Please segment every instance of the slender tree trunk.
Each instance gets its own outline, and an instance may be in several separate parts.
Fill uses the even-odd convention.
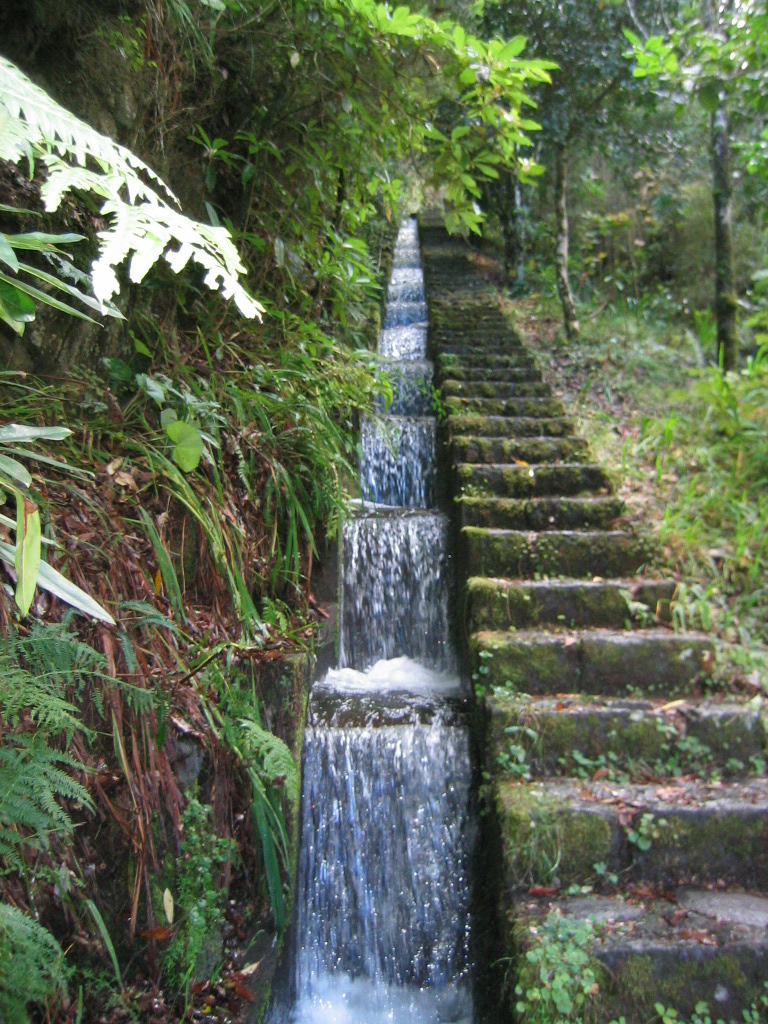
[[[710,134],[710,152],[713,180],[714,241],[715,259],[715,288],[714,303],[717,332],[717,361],[725,371],[736,369],[738,359],[737,305],[732,240],[732,186],[731,153],[728,112],[722,94],[719,105],[711,115]],[[702,11],[705,23],[723,44],[727,40],[727,29],[721,20],[719,0],[702,0]],[[723,15],[727,18],[733,15],[733,0],[724,0]]]
[[[569,233],[566,196],[567,173],[566,145],[558,144],[555,153],[555,199],[556,221],[556,276],[558,293],[563,311],[565,332],[569,340],[578,336],[580,329],[575,303],[569,281],[568,266]]]
[[[522,188],[519,177],[515,176],[514,190],[518,245],[517,253],[515,283],[518,290],[522,291],[525,285],[525,262],[526,234],[525,213],[523,205]]]
[[[737,299],[735,281],[732,237],[732,182],[728,118],[725,106],[721,104],[711,116],[711,157],[713,176],[714,233],[715,261],[715,314],[717,329],[717,360],[725,371],[736,369],[738,358]]]
[[[520,182],[515,168],[510,168],[501,172],[502,178],[500,192],[502,198],[498,204],[501,208],[502,232],[504,247],[504,263],[507,283],[520,290],[523,288],[525,280],[525,235]]]

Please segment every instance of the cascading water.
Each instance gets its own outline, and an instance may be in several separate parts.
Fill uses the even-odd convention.
[[[468,1024],[472,1017],[469,977],[470,890],[468,872],[471,845],[469,740],[466,719],[466,693],[457,676],[450,634],[448,595],[450,587],[446,516],[429,508],[435,500],[434,417],[428,417],[432,367],[426,360],[426,314],[415,221],[405,223],[398,237],[379,354],[388,359],[396,394],[386,425],[362,424],[362,503],[344,529],[340,664],[312,689],[305,737],[298,886],[288,993],[273,1003],[269,1024]]]

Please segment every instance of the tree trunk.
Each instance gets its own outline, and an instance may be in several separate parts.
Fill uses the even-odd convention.
[[[737,308],[732,239],[732,187],[731,154],[728,113],[722,93],[719,104],[711,115],[710,134],[710,153],[713,181],[715,280],[714,308],[717,331],[717,361],[724,371],[735,370],[738,359]],[[702,0],[702,14],[704,23],[721,45],[728,41],[727,22],[733,16],[734,0],[725,0],[721,7],[719,0]]]
[[[569,340],[578,336],[580,330],[575,303],[569,281],[568,268],[569,233],[566,194],[567,172],[566,147],[561,144],[556,147],[555,156],[555,199],[556,221],[556,272],[557,288],[563,311],[565,332]]]
[[[500,175],[501,179],[500,188],[497,193],[501,195],[501,199],[496,203],[500,208],[504,249],[504,261],[506,281],[518,291],[523,289],[525,281],[525,233],[523,215],[521,189],[516,169],[509,168],[501,171]]]
[[[732,183],[728,118],[726,107],[721,104],[713,113],[711,119],[711,157],[713,177],[714,237],[715,259],[715,314],[717,330],[717,352],[718,364],[726,371],[735,369],[738,361],[737,300],[735,281],[732,238]]]

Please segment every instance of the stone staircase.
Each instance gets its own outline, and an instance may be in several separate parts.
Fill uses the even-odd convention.
[[[534,357],[511,327],[470,250],[425,216],[420,226],[430,320],[430,340],[444,412],[444,441],[450,466],[467,668],[480,695],[482,758],[494,825],[486,849],[498,843],[495,935],[492,959],[509,958],[503,1005],[489,1020],[610,1021],[624,1015],[628,1024],[656,1020],[655,1003],[674,1008],[685,1018],[701,1000],[708,1003],[714,1020],[768,1020],[764,983],[768,982],[768,788],[765,772],[766,734],[759,704],[719,692],[707,682],[715,659],[712,641],[702,634],[673,632],[668,623],[676,584],[652,572],[653,547],[621,523],[621,502],[536,367]],[[742,1011],[755,1002],[757,1017],[742,1018]]]

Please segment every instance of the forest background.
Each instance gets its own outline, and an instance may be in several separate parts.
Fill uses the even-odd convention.
[[[334,592],[335,536],[356,481],[358,419],[388,401],[391,386],[374,355],[389,254],[400,217],[424,204],[441,205],[449,228],[477,238],[477,254],[518,327],[538,338],[544,366],[572,397],[594,446],[621,472],[630,516],[661,529],[668,561],[688,582],[677,591],[676,622],[714,629],[730,647],[721,674],[764,691],[768,369],[765,78],[768,18],[759,4],[636,0],[444,4],[423,12],[361,0],[110,0],[8,0],[0,14],[0,346],[3,362],[0,482],[5,499],[0,656],[0,1012],[5,1020],[174,1020],[219,1008],[236,1014],[259,997],[259,977],[241,972],[233,953],[249,943],[266,954],[286,922],[298,784],[296,762],[307,656],[327,643]]]

